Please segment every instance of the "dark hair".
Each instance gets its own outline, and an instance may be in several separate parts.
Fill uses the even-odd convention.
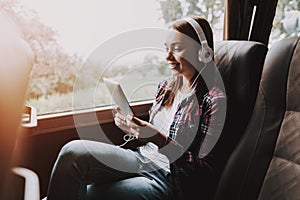
[[[176,21],[169,27],[180,32],[190,37],[194,40],[198,42],[200,45],[200,42],[197,34],[193,27],[186,21],[184,20],[180,20]],[[188,16],[196,20],[201,27],[204,33],[208,43],[209,47],[213,50],[214,50],[214,46],[213,33],[210,25],[206,19],[196,16]]]
[[[162,105],[167,108],[171,107],[174,101],[175,96],[178,90],[181,88],[182,84],[182,77],[175,77],[168,85],[164,91],[165,95]],[[195,30],[194,29],[187,21],[183,20],[176,20],[170,27],[170,28],[178,31],[188,36],[200,44],[201,44],[198,36]],[[196,20],[201,27],[205,35],[208,44],[211,49],[214,50],[214,46],[213,33],[210,25],[206,19],[196,16],[188,16]]]

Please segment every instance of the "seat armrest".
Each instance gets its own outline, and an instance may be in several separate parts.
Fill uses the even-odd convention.
[[[25,178],[24,198],[24,200],[40,200],[40,194],[39,183],[39,179],[36,173],[26,168],[20,167],[15,167],[11,169],[14,173],[20,176]]]

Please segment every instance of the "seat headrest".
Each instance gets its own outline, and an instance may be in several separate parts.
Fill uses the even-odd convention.
[[[274,44],[270,50],[267,55],[266,60],[264,67],[264,71],[262,74],[261,86],[264,93],[264,97],[270,108],[283,110],[286,106],[290,107],[288,109],[300,110],[299,100],[295,97],[299,96],[299,86],[300,82],[299,80],[299,76],[300,57],[299,38],[295,37],[284,39]],[[288,98],[288,104],[286,101]],[[278,112],[274,110],[274,113]]]
[[[256,97],[259,81],[261,76],[262,68],[267,50],[266,46],[262,44],[257,42],[245,41],[221,41],[215,43],[215,60],[218,67],[223,78],[224,83],[229,97],[233,96],[237,103],[241,106],[249,105],[253,103]]]

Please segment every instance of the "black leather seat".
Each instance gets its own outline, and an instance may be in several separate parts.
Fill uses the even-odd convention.
[[[226,120],[224,128],[224,133],[214,149],[211,151],[218,156],[212,162],[218,166],[218,171],[213,181],[213,185],[207,185],[207,179],[199,180],[199,183],[196,183],[201,191],[201,198],[207,200],[204,196],[210,197],[216,188],[216,184],[227,159],[241,135],[244,131],[247,125],[253,109],[258,89],[259,81],[261,76],[262,68],[267,50],[266,46],[258,42],[240,41],[220,41],[215,44],[215,60],[223,79],[226,90],[228,103]],[[101,186],[94,185],[88,188],[89,199],[96,199],[101,198]],[[120,182],[118,185],[122,185]],[[198,200],[200,197],[196,197]]]
[[[242,41],[221,41],[215,43],[215,62],[218,67],[224,82],[227,98],[227,109],[226,118],[222,134],[217,143],[211,152],[212,157],[210,161],[215,167],[214,180],[211,180],[212,185],[209,185],[207,179],[212,179],[212,177],[204,178],[197,183],[202,194],[201,197],[205,197],[205,199],[211,199],[214,193],[221,174],[226,163],[230,155],[246,128],[252,113],[254,107],[263,66],[267,50],[266,46],[258,42]]]
[[[267,51],[267,47],[261,43],[246,41],[221,41],[216,43],[215,48],[215,61],[222,76],[226,91],[227,99],[227,107],[226,120],[224,126],[222,135],[213,151],[218,151],[218,155],[222,157],[223,161],[221,162],[226,162],[228,156],[231,152],[247,126],[254,107],[264,62]]]
[[[300,46],[299,37],[291,37],[293,38],[284,39],[272,46],[266,57],[258,94],[254,110],[246,131],[233,152],[226,166],[221,178],[215,197],[215,199],[229,199],[233,200],[240,199],[265,199],[292,200],[300,198]]]

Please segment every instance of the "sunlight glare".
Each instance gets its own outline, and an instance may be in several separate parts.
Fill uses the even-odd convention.
[[[68,0],[20,0],[20,3],[24,5],[26,8],[35,10],[38,14],[43,22],[47,25],[54,28],[58,33],[58,39],[60,43],[68,52],[77,54],[85,57],[90,51],[102,42],[119,33],[141,27],[159,27],[163,26],[163,22],[158,18],[160,17],[159,4],[157,0],[106,0],[80,0],[76,1]]]

